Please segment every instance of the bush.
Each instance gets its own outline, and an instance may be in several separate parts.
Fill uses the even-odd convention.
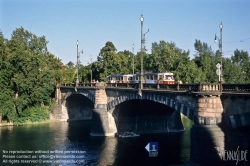
[[[44,121],[48,119],[49,119],[49,111],[47,107],[46,106],[40,107],[36,106],[38,107],[33,107],[25,109],[18,118],[15,119],[15,124],[19,125],[24,123],[33,122],[39,122]]]

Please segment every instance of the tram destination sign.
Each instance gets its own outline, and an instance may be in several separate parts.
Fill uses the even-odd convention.
[[[150,142],[150,144],[149,142],[145,148],[149,153],[149,157],[158,157],[158,142]]]

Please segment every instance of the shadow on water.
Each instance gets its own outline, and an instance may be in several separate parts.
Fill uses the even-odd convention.
[[[225,147],[224,152],[221,153],[224,154],[223,162],[224,160],[225,165],[230,166],[235,166],[233,165],[241,166],[245,166],[250,165],[250,126],[240,127],[233,129],[231,124],[230,115],[234,115],[236,112],[241,113],[239,112],[244,113],[244,109],[247,111],[250,111],[244,108],[246,107],[247,109],[247,102],[245,101],[246,102],[236,103],[240,101],[236,101],[239,100],[247,100],[248,98],[232,96],[228,97],[229,96],[221,96],[221,100],[223,105],[224,111],[222,115],[222,123],[219,125],[225,134],[225,138],[224,143]],[[237,123],[237,126],[241,126],[240,115],[237,116],[239,117],[235,119],[235,123]],[[229,153],[233,153],[238,155],[233,155],[230,157]],[[246,156],[241,157],[245,152]]]
[[[67,141],[65,150],[79,150],[86,151],[85,157],[86,165],[152,165],[170,165],[181,164],[187,161],[189,157],[189,135],[190,127],[193,123],[189,119],[183,116],[182,120],[186,130],[185,132],[179,132],[155,134],[141,134],[140,137],[128,138],[106,137],[93,137],[89,136],[91,128],[91,121],[75,121],[69,122],[68,127],[67,135],[68,141]],[[149,154],[145,148],[149,142],[158,142],[159,149],[158,153],[158,157],[149,157]]]
[[[98,137],[90,136],[92,121],[70,121],[72,122],[67,122],[44,124],[20,126],[9,128],[11,129],[1,127],[0,144],[0,149],[11,150],[31,150],[68,151],[77,150],[86,151],[85,155],[85,161],[84,165],[162,165],[171,165],[184,163],[189,155],[188,150],[189,146],[187,142],[189,142],[186,136],[186,132],[189,130],[189,126],[184,123],[186,130],[185,132],[176,133],[154,134],[143,134],[137,138]],[[159,156],[155,158],[150,158],[145,147],[150,142],[158,142],[159,146]],[[76,164],[59,164],[62,165],[78,165]]]
[[[162,165],[179,164],[181,163],[179,153],[180,155],[180,141],[182,133],[170,133],[166,134],[142,134],[140,137],[136,138],[122,138],[118,141],[117,150],[117,156],[114,165]],[[146,146],[149,142],[158,142],[158,157],[149,157],[149,154],[145,148]]]

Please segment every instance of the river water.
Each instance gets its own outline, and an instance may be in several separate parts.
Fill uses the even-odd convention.
[[[94,137],[90,136],[91,121],[56,122],[53,123],[17,126],[10,126],[0,127],[0,148],[1,152],[0,159],[0,165],[20,165],[20,162],[37,163],[28,165],[102,165],[171,165],[175,165],[184,163],[189,159],[190,141],[190,132],[193,122],[184,116],[182,116],[182,121],[185,128],[185,132],[177,133],[151,134],[145,134],[135,138],[100,137]],[[158,142],[158,157],[149,157],[149,154],[145,148],[149,142]],[[72,156],[76,156],[79,158],[72,158]]]

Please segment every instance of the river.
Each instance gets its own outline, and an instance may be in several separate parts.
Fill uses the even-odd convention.
[[[40,124],[17,126],[4,126],[0,127],[0,135],[1,165],[18,165],[22,162],[30,163],[34,162],[36,164],[28,164],[31,165],[95,165],[155,165],[175,165],[184,163],[189,159],[190,143],[190,132],[193,122],[184,116],[182,116],[182,121],[185,128],[185,132],[177,133],[149,134],[144,134],[139,137],[133,138],[101,137],[90,137],[91,121],[53,122],[55,123]],[[158,142],[158,157],[149,157],[149,153],[145,148],[149,142]],[[78,158],[72,158],[72,156],[77,156]]]

